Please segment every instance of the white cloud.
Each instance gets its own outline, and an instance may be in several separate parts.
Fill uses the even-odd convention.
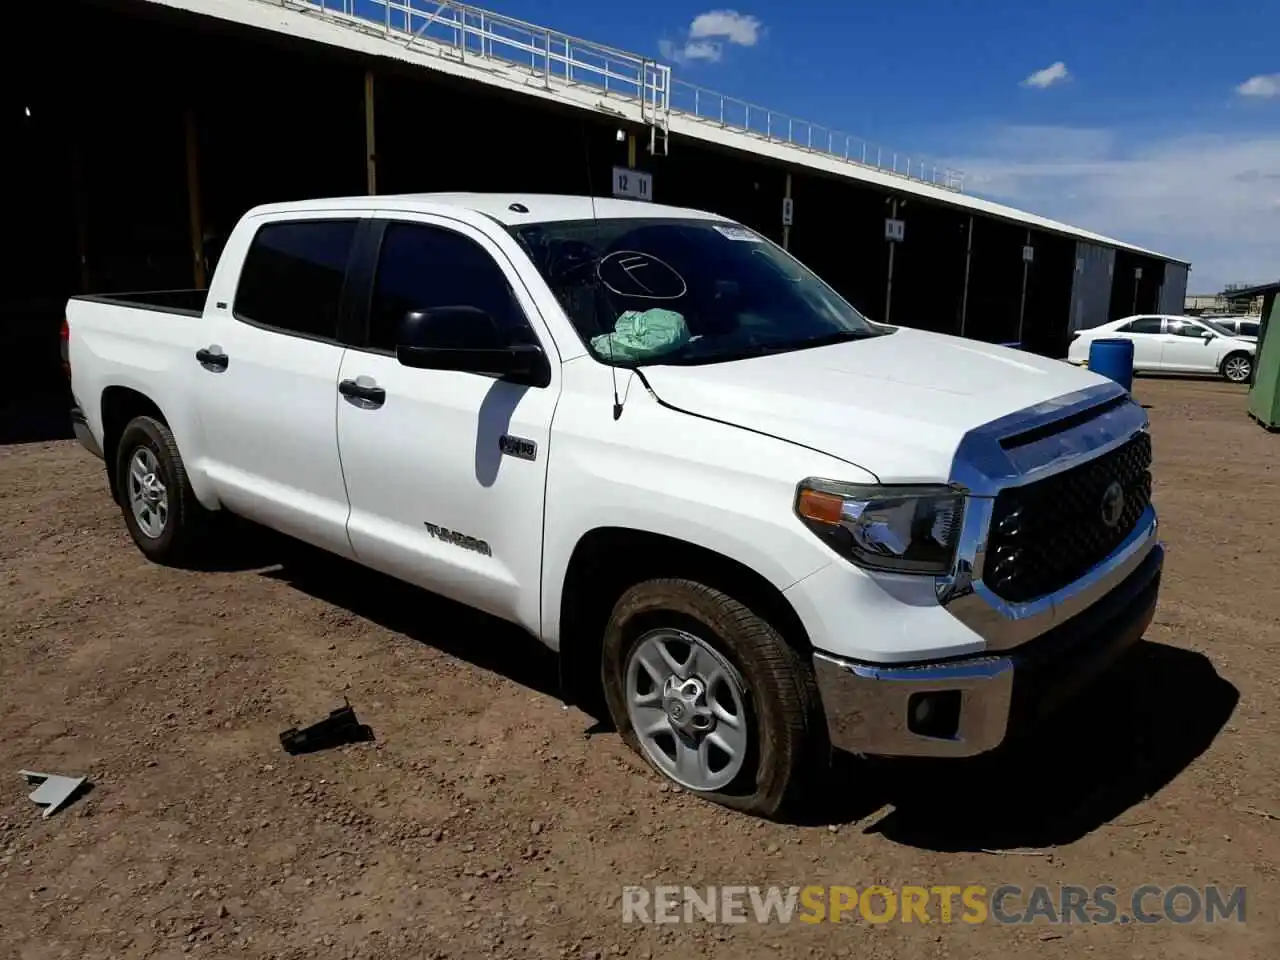
[[[692,61],[717,62],[722,58],[722,50],[719,44],[702,40],[687,40],[681,45],[665,39],[660,41],[659,46],[661,55],[666,59],[676,63],[684,63]]]
[[[1238,86],[1235,91],[1241,96],[1263,98],[1269,98],[1280,97],[1280,73],[1254,76]]]
[[[695,17],[689,29],[689,35],[693,38],[722,38],[732,44],[749,47],[755,46],[759,40],[762,29],[762,23],[756,16],[744,15],[732,10],[717,10],[703,13]]]
[[[1056,83],[1070,79],[1071,75],[1064,62],[1058,61],[1049,66],[1034,72],[1022,81],[1022,85],[1040,89],[1045,89]]]
[[[966,171],[965,191],[980,194],[1121,240],[1193,262],[1190,285],[1198,292],[1219,289],[1228,282],[1262,282],[1280,278],[1280,133],[1147,137],[1129,144],[1116,131],[1082,128],[1013,126],[997,129],[981,148],[949,162]]]
[[[743,14],[733,10],[713,10],[702,13],[695,17],[688,28],[682,32],[684,39],[680,41],[660,40],[659,47],[662,57],[675,63],[686,63],[695,61],[716,62],[721,61],[726,44],[752,48],[759,42],[764,32],[763,24],[757,17]]]

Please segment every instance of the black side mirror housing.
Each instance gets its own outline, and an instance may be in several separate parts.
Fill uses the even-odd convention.
[[[404,366],[422,369],[448,370],[493,375],[507,381],[533,386],[547,386],[550,382],[550,366],[546,355],[538,345],[529,343],[511,343],[493,317],[483,310],[469,306],[449,306],[408,312],[401,321],[397,339],[397,360]]]

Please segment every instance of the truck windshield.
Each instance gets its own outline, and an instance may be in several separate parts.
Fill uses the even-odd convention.
[[[629,218],[532,224],[511,230],[551,288],[593,355],[602,362],[626,365],[711,363],[800,349],[890,333],[892,328],[873,325],[816,275],[766,239],[740,225],[710,220]]]

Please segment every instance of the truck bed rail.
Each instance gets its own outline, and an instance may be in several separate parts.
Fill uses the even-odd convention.
[[[130,308],[197,317],[202,316],[207,299],[208,291],[204,289],[184,289],[180,290],[146,291],[109,294],[91,294],[75,296],[72,300],[100,303]]]

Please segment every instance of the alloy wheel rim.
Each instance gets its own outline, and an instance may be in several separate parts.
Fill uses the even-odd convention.
[[[669,778],[688,789],[701,792],[714,792],[729,786],[744,768],[752,737],[746,706],[746,686],[740,675],[722,654],[701,638],[681,630],[661,628],[642,635],[631,650],[626,667],[626,707],[631,725],[647,758]]]
[[[153,451],[146,447],[138,447],[130,460],[128,487],[132,512],[139,530],[149,539],[157,539],[163,534],[168,518],[169,508],[166,488],[160,473],[158,460]]]
[[[1250,363],[1242,358],[1234,358],[1228,362],[1226,371],[1228,378],[1238,382],[1248,378]]]

